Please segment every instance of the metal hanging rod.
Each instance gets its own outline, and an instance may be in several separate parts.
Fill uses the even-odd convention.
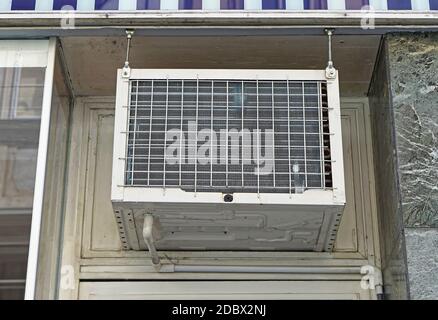
[[[328,61],[326,69],[326,78],[329,79],[335,79],[336,77],[336,71],[337,71],[334,66],[332,54],[332,37],[334,33],[334,29],[325,29],[325,33],[327,34],[328,38]]]
[[[129,63],[131,44],[132,38],[134,34],[134,30],[126,30],[127,40],[126,58],[125,61],[123,69],[123,77],[126,78],[130,78],[131,73],[130,62]]]

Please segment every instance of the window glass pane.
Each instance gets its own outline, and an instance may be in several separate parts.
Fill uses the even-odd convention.
[[[35,6],[36,0],[13,0],[12,3],[12,7],[11,5],[12,10],[34,10],[35,8]],[[5,0],[1,0],[3,1]]]
[[[43,95],[44,73],[46,68],[0,68],[0,86],[1,90],[0,94],[1,112],[1,119],[15,120],[26,119],[38,119],[41,114],[41,110]]]
[[[369,0],[346,0],[346,9],[351,10],[359,10],[364,6],[370,5],[369,4]]]
[[[201,10],[202,8],[202,0],[179,0],[179,9],[186,10]]]
[[[327,4],[327,0],[304,0],[304,9],[316,10],[319,9],[326,9],[328,8]]]
[[[262,3],[262,8],[266,10],[279,9],[286,9],[285,0],[263,0]]]
[[[243,10],[244,8],[244,0],[221,0],[221,9],[226,10],[226,9],[230,9]]]
[[[76,9],[77,7],[77,0],[54,0],[53,4],[53,8],[54,10],[69,9]]]
[[[159,10],[160,8],[160,0],[137,0],[137,9],[140,10]]]
[[[411,10],[411,0],[388,0],[388,9],[391,10]]]
[[[95,9],[98,10],[118,10],[119,4],[119,0],[95,0]]]
[[[39,138],[39,134],[47,56],[47,50],[39,50],[34,46],[25,41],[0,41],[0,245],[0,281],[5,280],[12,284],[6,288],[0,285],[0,299],[22,299],[24,294],[24,285],[26,274],[28,245],[30,234],[30,229]],[[45,54],[45,63],[43,58]]]

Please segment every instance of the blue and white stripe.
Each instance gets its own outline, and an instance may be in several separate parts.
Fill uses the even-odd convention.
[[[377,11],[410,10],[415,11],[429,11],[438,10],[438,0],[0,0],[0,11],[22,10],[33,11],[48,11],[64,9],[74,9],[80,11],[111,10],[127,11],[146,10],[198,10],[209,11],[228,10],[232,9],[237,10],[321,10],[333,10],[337,11],[350,10],[360,10],[363,5],[369,5]]]

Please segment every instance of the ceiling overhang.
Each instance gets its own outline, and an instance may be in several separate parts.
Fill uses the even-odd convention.
[[[218,69],[316,69],[326,68],[327,63],[327,39],[326,35],[314,36],[203,36],[198,35],[182,37],[173,36],[161,37],[145,37],[136,33],[132,41],[130,63],[133,68]],[[78,96],[114,96],[116,87],[116,71],[124,65],[126,50],[126,35],[114,37],[61,37],[62,46],[73,86]],[[371,35],[357,36],[340,36],[336,35],[333,40],[333,55],[335,66],[339,71],[341,92],[342,96],[366,97],[380,42],[380,36]]]
[[[0,13],[0,37],[21,36],[83,36],[87,35],[104,36],[115,36],[123,34],[126,28],[135,28],[140,35],[190,35],[195,31],[203,30],[204,34],[225,34],[229,33],[235,35],[248,33],[265,34],[323,34],[322,27],[331,27],[337,29],[338,34],[381,34],[397,31],[411,31],[438,30],[437,22],[438,12],[414,12],[410,11],[388,12],[374,12],[370,15],[360,11],[347,12],[343,11],[320,12],[316,11],[296,12],[242,12],[122,12],[118,11],[102,12],[72,12],[67,14],[63,12],[33,12],[19,11],[13,12]],[[74,28],[61,28],[61,22],[67,18],[74,19]],[[369,18],[373,19],[374,28],[363,29],[361,22]]]

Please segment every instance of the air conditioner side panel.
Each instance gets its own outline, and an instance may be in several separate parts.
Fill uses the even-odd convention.
[[[116,98],[115,117],[114,135],[113,156],[111,199],[122,201],[124,198],[124,180],[126,149],[127,138],[125,133],[127,129],[128,109],[127,107],[129,103],[129,79],[122,78],[122,70],[118,69],[118,77]]]
[[[156,241],[157,249],[162,250],[242,250],[265,251],[331,251],[343,209],[343,205],[335,206],[299,205],[291,206],[279,205],[217,204],[157,203],[114,203],[114,208],[121,218],[117,220],[123,228],[121,235],[125,249],[148,250],[142,238],[143,219],[146,213],[152,214],[160,221],[161,237]]]
[[[343,159],[343,151],[342,132],[339,87],[339,76],[337,71],[336,79],[327,80],[328,104],[330,109],[329,114],[329,130],[331,134],[330,139],[331,150],[332,168],[333,190],[333,201],[341,203],[346,203],[345,192],[344,168]]]

